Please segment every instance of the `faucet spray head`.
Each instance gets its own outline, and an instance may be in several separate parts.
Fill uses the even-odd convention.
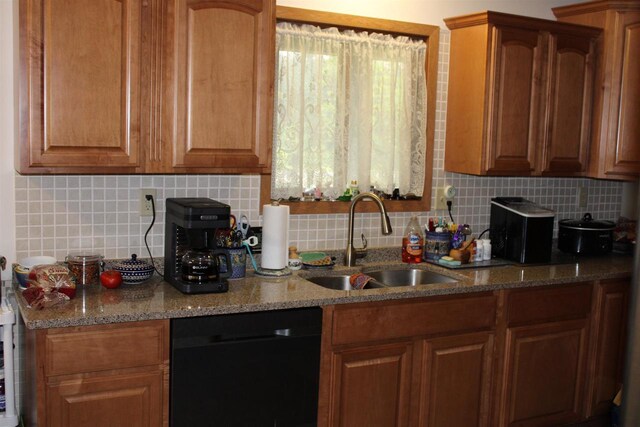
[[[388,235],[392,233],[392,228],[390,219],[386,213],[384,213],[382,218],[381,224],[382,226],[382,234],[384,235]]]

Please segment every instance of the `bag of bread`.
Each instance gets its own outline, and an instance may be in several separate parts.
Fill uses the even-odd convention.
[[[22,292],[23,296],[31,308],[40,309],[55,306],[69,300],[75,296],[76,290],[76,285],[73,277],[67,267],[60,265],[38,265],[33,267],[30,273],[28,282],[29,287]]]

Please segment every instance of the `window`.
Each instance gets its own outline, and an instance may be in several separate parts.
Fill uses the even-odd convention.
[[[434,117],[435,74],[438,28],[434,27],[282,7],[277,8],[279,21],[276,90],[273,175],[262,178],[262,197],[264,203],[270,198],[287,198],[292,195],[299,197],[304,189],[319,187],[327,197],[338,198],[353,179],[357,181],[362,192],[372,186],[388,193],[398,186],[402,192],[422,196],[422,200],[398,201],[390,210],[429,210]],[[347,211],[348,203],[331,202],[291,203],[293,213],[314,213]],[[323,29],[303,24],[322,25]],[[302,76],[314,75],[311,79]]]

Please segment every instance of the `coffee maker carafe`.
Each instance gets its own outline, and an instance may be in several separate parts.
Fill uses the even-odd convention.
[[[168,198],[166,202],[165,231],[165,253],[164,272],[165,280],[182,292],[187,294],[202,293],[225,292],[229,289],[226,278],[230,276],[231,268],[231,261],[228,254],[215,248],[215,233],[218,228],[230,228],[230,206],[208,198]],[[220,273],[220,263],[226,263],[226,273]]]

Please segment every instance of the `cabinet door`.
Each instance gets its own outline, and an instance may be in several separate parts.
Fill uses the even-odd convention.
[[[519,426],[553,426],[580,420],[583,401],[583,380],[585,371],[587,331],[587,319],[577,319],[526,326],[507,328],[503,393],[504,397],[500,425]]]
[[[488,113],[489,118],[487,139],[486,168],[488,174],[528,175],[534,172],[536,167],[536,148],[540,130],[541,110],[541,84],[543,69],[542,65],[545,41],[540,31],[507,27],[495,27],[493,33],[492,69],[490,73],[489,96],[490,107]]]
[[[581,175],[586,171],[588,159],[590,137],[591,115],[593,99],[594,57],[595,39],[565,34],[552,34],[549,39],[547,92],[548,106],[543,147],[541,173],[548,175]]]
[[[630,285],[628,279],[602,282],[595,287],[596,291],[593,324],[590,343],[591,351],[587,389],[586,413],[587,417],[609,413],[611,409],[612,401],[622,385],[623,362],[625,350],[628,297]]]
[[[413,425],[429,427],[440,426],[487,426],[489,421],[489,400],[491,380],[494,334],[489,332],[481,332],[472,334],[432,339],[423,341],[420,385],[418,419]]]
[[[82,378],[62,381],[58,383],[49,384],[46,389],[47,397],[47,409],[48,427],[108,427],[119,426],[142,427],[161,426],[163,414],[163,396],[162,392],[163,374],[159,372],[155,372],[115,375],[104,377]]]
[[[162,37],[163,67],[161,96],[155,100],[162,107],[162,119],[159,123],[159,131],[152,138],[150,145],[148,170],[156,172],[267,172],[270,161],[271,129],[275,50],[274,0],[165,0],[162,5],[166,28]]]
[[[606,143],[606,173],[636,176],[640,173],[640,116],[640,54],[640,12],[635,11],[626,13],[617,12],[615,16],[615,24],[606,48],[611,50],[612,67],[611,72],[611,100],[609,106],[609,125]]]
[[[140,56],[142,37],[141,27],[143,8],[141,0],[66,1],[20,0],[20,64],[21,70],[20,93],[20,145],[16,151],[16,168],[22,173],[118,173],[137,172],[140,165],[140,115],[141,107],[140,84]]]
[[[393,427],[406,426],[408,422],[411,383],[412,343],[404,342],[393,344],[384,344],[337,352],[333,355],[332,396],[329,425],[338,426],[364,426]]]

